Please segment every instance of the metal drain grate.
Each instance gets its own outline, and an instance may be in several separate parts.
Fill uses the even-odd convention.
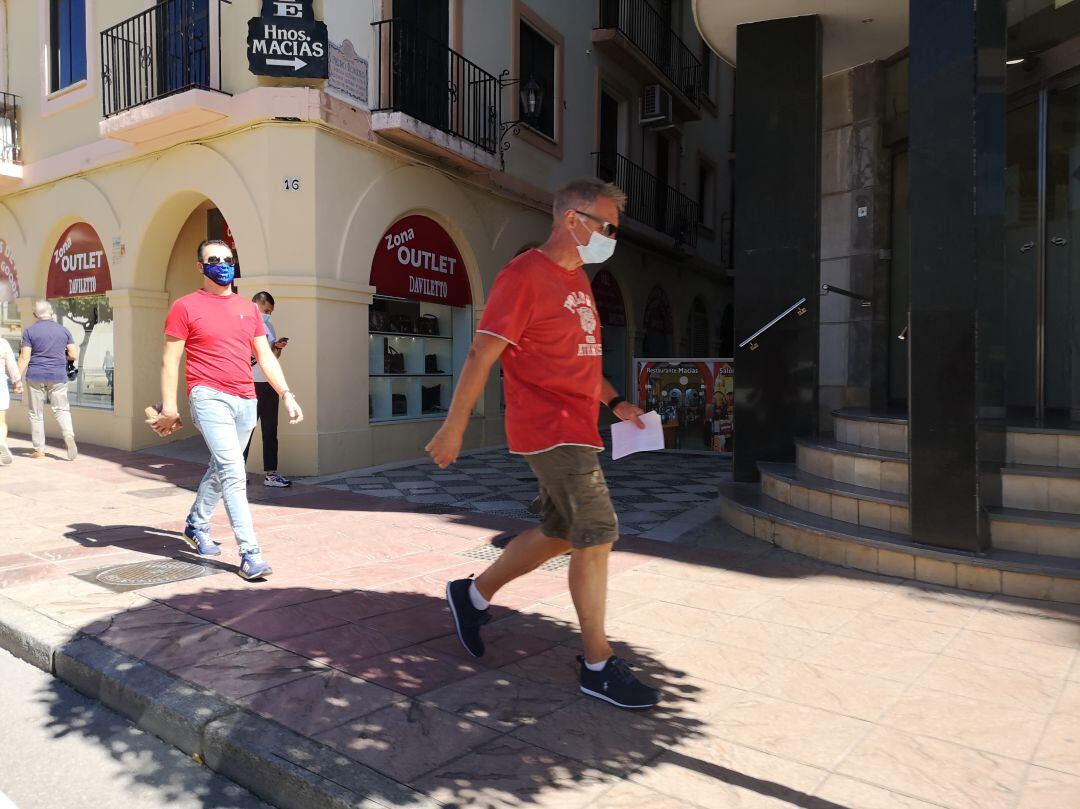
[[[171,486],[166,486],[157,488],[129,491],[124,493],[131,496],[150,499],[166,497],[176,493],[178,488]]]
[[[456,555],[488,562],[494,562],[503,554],[503,548],[488,544],[460,552]],[[570,554],[565,554],[548,561],[537,569],[548,572],[556,572],[568,568],[570,561]]]
[[[73,573],[75,577],[115,592],[122,592],[209,576],[224,572],[223,568],[176,559],[168,558],[111,566]]]

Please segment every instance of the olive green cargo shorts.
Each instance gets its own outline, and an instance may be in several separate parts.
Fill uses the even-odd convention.
[[[578,446],[562,446],[525,457],[540,483],[542,506],[541,532],[547,537],[567,540],[575,548],[585,548],[613,543],[619,538],[618,522],[610,497],[609,490],[598,460],[598,453],[594,448]]]

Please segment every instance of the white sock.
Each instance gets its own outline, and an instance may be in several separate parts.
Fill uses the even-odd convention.
[[[597,663],[593,663],[585,662],[585,667],[589,670],[594,672],[598,672],[604,669],[608,661],[604,659],[604,661]]]
[[[489,602],[479,593],[475,581],[470,584],[469,594],[470,599],[474,607],[479,610],[483,610],[488,608]]]

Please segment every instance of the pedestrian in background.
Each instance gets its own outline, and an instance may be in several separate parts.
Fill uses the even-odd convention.
[[[266,376],[253,357],[253,374],[257,403],[257,416],[261,429],[264,476],[263,485],[267,487],[283,488],[291,486],[291,481],[278,473],[278,429],[280,398],[276,390],[267,380]],[[267,335],[267,340],[274,356],[280,358],[282,351],[288,342],[288,338],[279,339],[270,319],[275,307],[274,297],[268,292],[262,291],[253,296],[252,300],[261,312]],[[250,438],[244,452],[244,458],[247,462],[250,445]]]
[[[26,380],[28,413],[31,424],[32,457],[38,460],[45,457],[44,407],[48,402],[60,428],[69,461],[74,461],[78,454],[68,397],[68,361],[77,362],[80,351],[75,344],[70,331],[55,321],[53,307],[48,301],[40,300],[34,306],[35,322],[23,332],[18,367],[20,378]]]
[[[13,350],[9,342],[5,339],[0,338],[0,465],[11,465],[12,457],[7,441],[8,431],[6,415],[10,402],[10,396],[8,384],[10,382],[16,394],[23,394],[23,385],[20,373]]]

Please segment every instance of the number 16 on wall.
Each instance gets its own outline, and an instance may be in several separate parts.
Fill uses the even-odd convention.
[[[282,179],[282,190],[285,192],[295,192],[301,190],[301,181],[299,177],[287,176]]]

